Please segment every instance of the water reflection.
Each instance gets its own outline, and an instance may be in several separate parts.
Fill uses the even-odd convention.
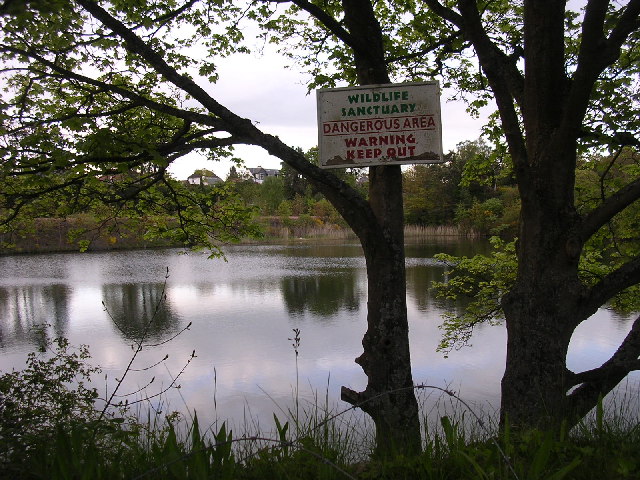
[[[128,340],[138,340],[144,338],[154,341],[162,341],[178,331],[180,324],[180,317],[173,311],[170,301],[164,296],[165,288],[164,283],[143,283],[141,284],[107,284],[102,287],[103,304],[110,318],[124,338]]]
[[[434,281],[443,282],[445,270],[445,266],[433,261],[414,261],[407,262],[406,274],[408,295],[415,301],[418,310],[425,311],[434,304],[434,293],[432,287]]]
[[[42,346],[44,340],[53,336],[66,336],[69,318],[69,304],[70,290],[68,286],[63,284],[41,285],[0,286],[0,310],[3,320],[0,324],[0,348],[14,347],[20,345],[33,345],[38,348]]]
[[[27,353],[39,345],[39,337],[30,328],[37,324],[50,323],[49,335],[65,335],[75,345],[88,343],[96,365],[103,366],[110,379],[121,374],[131,354],[130,345],[151,322],[150,343],[159,343],[181,330],[190,321],[194,326],[161,347],[142,352],[139,361],[142,366],[154,364],[167,353],[170,357],[152,373],[145,371],[142,375],[157,376],[156,384],[168,384],[195,348],[197,355],[181,379],[180,397],[173,398],[172,409],[187,404],[205,421],[216,395],[219,419],[242,419],[247,407],[254,413],[264,411],[263,419],[270,423],[274,409],[287,407],[297,374],[301,383],[323,393],[327,388],[331,403],[338,401],[342,384],[359,391],[366,386],[366,377],[353,359],[362,353],[361,341],[366,328],[366,269],[360,246],[353,244],[243,245],[226,248],[228,262],[207,259],[203,254],[178,255],[178,250],[163,250],[88,254],[0,257],[0,370],[5,371],[23,364]],[[435,350],[443,333],[438,329],[444,309],[462,307],[434,298],[431,282],[444,280],[445,268],[432,258],[438,252],[465,255],[486,251],[486,243],[443,240],[407,247],[407,297],[414,379],[443,387],[453,386],[466,401],[497,406],[505,356],[506,334],[504,327],[481,326],[473,331],[472,348],[451,352],[447,359]],[[567,360],[569,368],[577,372],[598,365],[615,350],[630,328],[629,319],[603,310],[577,329]],[[294,357],[290,340],[293,328],[301,328],[302,341],[299,357]],[[169,275],[163,302],[163,278],[168,266]],[[132,392],[138,388],[137,380],[129,386]]]
[[[281,288],[283,299],[286,305],[287,311],[290,315],[301,315],[308,311],[319,316],[328,317],[337,315],[340,311],[355,312],[359,310],[361,293],[357,287],[357,274],[352,270],[345,270],[337,274],[306,276],[285,276],[281,282]]]

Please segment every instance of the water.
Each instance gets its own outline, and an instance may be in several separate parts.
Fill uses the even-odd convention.
[[[327,394],[337,409],[348,407],[338,399],[341,385],[363,390],[367,379],[353,360],[361,353],[361,340],[366,328],[366,271],[359,244],[295,244],[226,247],[227,259],[208,260],[204,254],[180,255],[178,250],[162,250],[77,254],[24,255],[0,257],[0,371],[21,368],[28,352],[37,348],[43,340],[32,327],[46,323],[45,334],[50,338],[63,334],[74,344],[89,344],[93,362],[104,369],[96,384],[102,397],[109,395],[133,353],[132,347],[144,332],[146,323],[154,319],[145,342],[156,346],[145,349],[135,360],[134,368],[141,369],[159,362],[167,354],[169,358],[150,370],[129,373],[120,393],[132,392],[144,387],[154,375],[155,382],[129,400],[156,394],[171,384],[195,351],[195,356],[176,382],[182,387],[143,403],[144,407],[165,411],[197,412],[204,424],[224,419],[241,426],[250,417],[253,424],[272,425],[272,414],[291,408],[296,384],[296,358],[293,346],[293,328],[300,329],[301,340],[297,362],[299,390],[303,405]],[[432,259],[436,252],[468,255],[487,248],[486,244],[442,240],[407,247],[408,308],[414,381],[452,389],[477,409],[491,412],[498,407],[500,380],[504,370],[506,335],[503,327],[479,326],[473,334],[473,347],[451,352],[448,357],[435,351],[440,339],[439,327],[444,305],[432,297],[431,281],[443,279],[444,268]],[[576,371],[596,367],[615,350],[630,328],[632,320],[603,309],[576,330],[567,365]],[[426,409],[439,395],[426,399]]]

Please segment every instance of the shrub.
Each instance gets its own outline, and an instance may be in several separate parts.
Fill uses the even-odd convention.
[[[47,342],[39,352],[33,352],[28,355],[25,369],[21,371],[11,371],[0,376],[0,464],[4,471],[16,469],[29,453],[45,446],[56,435],[59,427],[70,428],[76,424],[95,420],[98,415],[94,407],[98,395],[96,389],[87,386],[93,374],[97,373],[101,370],[87,363],[90,356],[87,346],[83,345],[78,348],[71,348],[66,338],[56,338],[51,343]]]

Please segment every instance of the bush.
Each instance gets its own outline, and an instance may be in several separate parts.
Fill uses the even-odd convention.
[[[57,434],[59,428],[69,428],[80,423],[93,421],[99,417],[94,405],[98,395],[96,389],[87,386],[92,375],[99,372],[99,368],[90,365],[86,362],[90,357],[88,347],[84,345],[76,349],[70,347],[68,340],[64,338],[56,338],[50,343],[46,343],[39,352],[33,352],[28,355],[25,370],[5,373],[0,376],[0,464],[4,472],[17,468],[31,452],[46,446]]]

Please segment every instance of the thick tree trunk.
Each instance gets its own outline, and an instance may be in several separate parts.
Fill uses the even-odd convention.
[[[413,387],[410,356],[406,296],[403,201],[402,196],[402,174],[399,166],[370,167],[369,184],[369,201],[378,224],[374,231],[356,231],[362,244],[366,260],[368,280],[368,327],[362,342],[364,351],[356,361],[363,369],[368,378],[367,388],[361,394],[343,386],[341,399],[359,407],[373,418],[376,428],[376,455],[387,456],[397,453],[416,454],[422,449],[418,406]],[[345,23],[355,40],[353,47],[358,80],[361,85],[390,83],[385,60],[382,32],[369,0],[343,0]]]
[[[518,248],[518,275],[514,286],[503,300],[508,336],[506,366],[502,384],[501,420],[521,428],[548,426],[561,421],[569,415],[569,404],[566,394],[571,373],[566,368],[566,357],[571,336],[583,313],[580,304],[584,289],[578,277],[578,261],[582,244],[575,234],[579,219],[574,209],[572,196],[552,181],[532,182],[530,188],[524,188]]]
[[[578,219],[573,204],[575,157],[575,139],[558,137],[567,85],[564,68],[563,34],[564,2],[556,0],[526,0],[524,12],[525,24],[524,33],[525,65],[523,113],[526,147],[514,160],[522,202],[518,249],[518,275],[514,286],[503,300],[508,336],[506,366],[502,381],[501,420],[517,428],[546,427],[560,421],[567,413],[566,387],[567,383],[566,355],[573,330],[576,326],[575,315],[582,290],[577,274],[577,265],[582,243],[576,233]]]
[[[406,288],[403,219],[401,192],[401,172],[399,167],[371,167],[370,172],[370,188],[371,204],[383,228],[374,235],[361,237],[366,260],[368,279],[368,328],[363,339],[363,354],[355,360],[363,369],[369,380],[365,392],[358,393],[343,386],[342,399],[354,405],[358,405],[373,418],[376,428],[376,453],[383,456],[401,452],[412,455],[420,451],[421,441],[418,406],[414,392],[411,368],[406,300]]]
[[[558,423],[568,415],[566,397],[568,374],[566,367],[566,354],[573,329],[561,313],[550,308],[551,302],[538,294],[531,295],[537,287],[527,282],[523,282],[522,286],[511,291],[505,305],[506,319],[508,336],[506,366],[502,381],[501,414],[501,422],[520,429],[545,427]],[[563,302],[563,298],[558,298],[555,302]]]

